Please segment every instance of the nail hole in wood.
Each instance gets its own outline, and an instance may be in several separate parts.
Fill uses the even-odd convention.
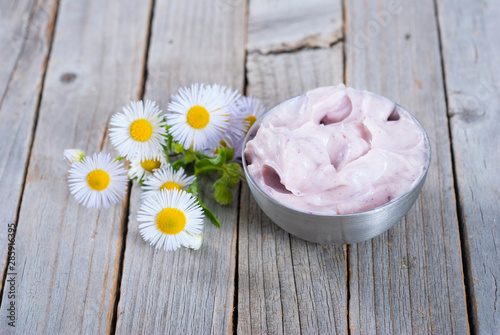
[[[73,82],[76,78],[77,77],[76,74],[72,73],[64,73],[60,78],[61,82],[65,83],[69,83]]]

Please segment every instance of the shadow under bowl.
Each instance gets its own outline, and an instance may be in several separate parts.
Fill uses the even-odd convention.
[[[303,95],[284,101],[272,108],[256,121],[247,133],[243,144],[242,163],[247,182],[253,196],[260,207],[271,220],[287,232],[302,239],[323,245],[338,244],[351,244],[367,240],[379,235],[391,228],[406,215],[417,199],[424,184],[430,164],[431,156],[430,142],[426,131],[414,116],[396,103],[398,108],[408,113],[415,122],[421,129],[424,135],[428,150],[428,157],[425,169],[422,174],[409,191],[385,204],[368,211],[345,215],[325,214],[311,214],[297,210],[275,200],[260,188],[248,171],[247,164],[244,153],[247,142],[253,139],[264,119],[283,104],[292,102],[302,97]]]

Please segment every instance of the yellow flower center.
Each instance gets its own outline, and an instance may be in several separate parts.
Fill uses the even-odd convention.
[[[198,106],[194,106],[188,111],[187,116],[187,122],[192,128],[199,129],[205,128],[209,122],[210,118],[210,114],[208,112],[204,107],[197,105]]]
[[[109,174],[106,172],[102,170],[94,170],[89,173],[87,177],[87,182],[89,186],[92,190],[101,191],[107,188],[109,184],[110,180]]]
[[[175,190],[173,189],[182,190],[182,187],[178,184],[174,182],[166,182],[161,186],[160,190],[166,190],[164,191],[171,190]]]
[[[247,127],[247,132],[255,122],[256,121],[256,117],[252,115],[248,116],[245,120],[249,123],[248,129]]]
[[[149,160],[142,160],[141,163],[140,163],[144,170],[148,171],[149,172],[153,172],[154,169],[156,169],[160,168],[161,164],[162,163],[158,160],[153,159]]]
[[[144,119],[138,119],[131,124],[130,129],[130,134],[133,139],[137,141],[144,142],[148,140],[151,136],[153,132],[153,129],[149,121],[148,121]]]
[[[184,229],[187,220],[185,214],[181,210],[174,208],[164,208],[158,215],[156,221],[156,225],[159,230],[163,233],[169,235],[176,235]]]

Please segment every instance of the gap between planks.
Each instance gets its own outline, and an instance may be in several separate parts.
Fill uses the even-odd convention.
[[[459,243],[462,263],[462,271],[464,279],[464,294],[466,302],[466,306],[468,333],[474,335],[475,335],[475,331],[473,319],[473,306],[472,302],[473,278],[470,263],[470,255],[468,255],[465,247],[467,238],[467,229],[463,215],[458,182],[458,178],[455,155],[453,144],[453,136],[451,128],[451,117],[454,116],[447,113],[447,124],[450,141],[450,150],[454,192],[459,235],[460,239]],[[437,4],[437,0],[433,0],[435,19],[435,23],[437,28],[437,32],[442,73],[444,95],[446,110],[449,111],[449,106],[447,85],[446,78],[446,70],[444,60],[442,42],[442,35],[439,17],[439,9]],[[419,311],[420,313],[425,314]]]
[[[346,334],[349,335],[351,334],[350,323],[350,298],[351,300],[350,285],[351,274],[350,265],[350,244],[344,245],[345,255],[345,281],[346,293],[345,291],[346,299]],[[343,73],[343,82],[345,86],[347,79],[347,60],[346,43],[343,43],[342,51]],[[346,34],[346,27],[347,21],[345,0],[341,0],[342,18],[342,36],[344,41]]]
[[[117,249],[118,249],[118,257],[115,266],[114,286],[111,295],[112,295],[108,317],[107,334],[111,335],[116,333],[116,329],[118,318],[118,307],[120,299],[121,289],[121,284],[123,273],[128,227],[130,212],[129,214],[132,185],[133,181],[129,180],[127,187],[127,192],[123,207],[121,223],[120,224],[120,231]],[[143,59],[143,66],[141,82],[138,90],[137,97],[138,100],[143,100],[146,90],[146,84],[148,77],[148,69],[147,64],[152,32],[152,25],[156,0],[150,0],[150,11],[148,21],[148,26],[146,40],[146,44]],[[109,132],[109,128],[106,126],[101,146],[101,151]]]
[[[238,311],[238,273],[239,269],[238,264],[239,264],[238,260],[239,248],[239,227],[241,211],[240,209],[241,199],[241,195],[242,183],[246,181],[240,181],[238,188],[237,195],[238,193],[237,200],[236,233],[236,237],[235,258],[234,281],[233,289],[234,291],[233,297],[232,324],[232,333],[237,335]],[[246,92],[246,71],[245,69],[244,74],[245,81],[244,85],[243,92]],[[246,62],[246,52],[245,54],[245,64]]]
[[[234,282],[233,308],[232,315],[232,333],[237,335],[238,317],[238,293],[239,288],[238,284],[239,276],[239,263],[238,259],[239,255],[239,241],[240,231],[241,209],[242,183],[246,183],[246,180],[241,180],[238,186],[236,226],[236,236],[235,259]],[[247,94],[248,81],[247,72],[247,68],[246,66],[249,53],[245,46],[244,58],[243,79],[244,79],[242,91],[242,96]],[[245,28],[246,30],[245,37],[248,38],[248,20],[249,14],[246,10],[245,17],[246,21]],[[247,0],[246,3],[247,8],[249,8],[249,0]],[[246,40],[245,43],[246,46]]]

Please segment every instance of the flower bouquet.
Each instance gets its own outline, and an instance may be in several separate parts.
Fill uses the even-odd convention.
[[[153,246],[169,251],[183,247],[199,249],[202,243],[203,219],[205,215],[219,228],[221,224],[201,199],[198,189],[198,179],[204,174],[213,174],[217,176],[212,188],[215,200],[222,205],[230,203],[232,199],[231,189],[244,177],[240,163],[243,139],[253,123],[264,113],[265,109],[260,101],[251,97],[241,96],[238,92],[219,85],[194,84],[189,87],[180,88],[178,92],[172,95],[165,115],[153,101],[144,101],[133,102],[111,117],[109,133],[111,142],[121,156],[113,160],[110,154],[96,153],[89,155],[78,149],[68,149],[63,153],[70,165],[68,180],[70,191],[78,202],[89,208],[107,208],[123,199],[127,191],[129,179],[138,181],[142,187],[141,204],[137,218],[142,237]],[[130,161],[128,172],[123,163],[123,159]],[[186,171],[192,171],[193,175],[188,175]]]

